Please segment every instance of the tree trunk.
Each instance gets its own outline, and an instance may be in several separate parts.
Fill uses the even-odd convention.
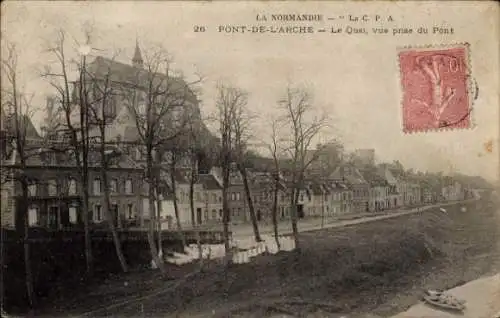
[[[324,228],[325,216],[325,205],[326,207],[325,202],[324,195],[326,194],[322,193],[322,202],[321,209],[322,207],[321,222],[321,228]]]
[[[225,259],[226,265],[230,265],[232,258],[232,254],[229,237],[229,214],[228,199],[229,177],[229,165],[224,165],[223,170],[223,187],[222,191],[223,207],[223,233],[224,237],[225,255],[226,253]]]
[[[189,196],[190,207],[191,223],[192,229],[194,230],[196,226],[196,218],[193,200],[192,196],[194,195],[194,186],[192,183],[192,179],[190,179]]]
[[[155,198],[154,191],[154,184],[155,186],[154,178],[152,174],[152,163],[151,154],[148,150],[147,168],[146,166],[147,171],[148,189],[149,221],[149,229],[147,232],[148,243],[149,245],[152,258],[153,261],[160,270],[161,274],[165,276],[166,272],[163,263],[158,256],[158,249],[157,249],[154,236],[156,231],[155,203],[154,202]]]
[[[86,269],[88,277],[93,275],[93,268],[92,245],[89,228],[90,226],[89,194],[88,185],[88,174],[87,172],[83,178],[82,176],[82,189],[80,192],[83,198],[82,205],[82,211],[80,211],[83,219],[84,231],[84,242],[86,265]]]
[[[298,222],[297,208],[297,204],[299,196],[300,182],[299,184],[299,188],[295,183],[292,187],[291,204],[291,216],[292,230],[295,242],[295,247],[298,252],[300,252],[300,249],[299,234],[297,222]]]
[[[161,216],[162,202],[160,196],[160,192],[157,184],[156,189],[156,201],[158,230],[158,247],[159,253],[158,257],[163,261],[163,257],[162,238],[162,223]]]
[[[114,221],[114,217],[111,213],[111,207],[109,186],[106,168],[106,164],[103,164],[101,170],[101,175],[103,182],[105,203],[103,207],[107,222],[111,231],[116,253],[120,263],[123,272],[128,273],[128,266],[122,250],[120,238],[119,238]],[[105,154],[102,148],[101,153],[103,157]]]
[[[33,282],[33,278],[31,262],[31,256],[29,238],[29,231],[28,208],[28,185],[23,175],[21,182],[22,190],[22,202],[20,202],[20,215],[23,219],[23,247],[24,255],[26,286],[26,290],[27,294],[28,302],[30,309],[34,309],[35,305],[35,298]]]
[[[273,192],[273,201],[272,214],[272,218],[274,233],[275,239],[277,246],[278,250],[280,250],[279,236],[278,223],[278,216],[277,218],[278,212],[278,193],[279,179],[280,178],[276,177]]]
[[[84,235],[85,245],[86,267],[88,275],[93,275],[93,266],[92,243],[90,235],[90,215],[89,192],[89,171],[88,167],[89,137],[89,116],[86,98],[83,93],[85,82],[83,79],[84,72],[80,72],[79,98],[80,126],[81,144],[81,148],[79,152],[77,150],[80,146],[77,135],[75,130],[72,131],[72,138],[74,143],[75,153],[78,157],[76,160],[78,164],[82,166],[81,176],[82,180],[81,181],[83,189],[83,202],[82,207],[84,210],[82,214],[84,218]],[[65,79],[65,86],[67,94],[66,100],[68,109],[69,110],[69,92],[68,81]],[[74,127],[71,124],[70,113],[66,110],[66,120],[70,127]],[[84,55],[82,65],[85,69],[86,62],[86,58]],[[80,152],[82,154],[81,161],[79,156]]]
[[[175,159],[172,160],[170,175],[172,189],[173,195],[173,201],[175,217],[176,219],[177,229],[179,233],[181,241],[183,252],[186,245],[186,240],[182,230],[182,227],[180,219],[179,212],[178,203],[176,194],[177,194],[176,190],[175,169]]]
[[[242,175],[245,193],[247,200],[249,208],[254,234],[255,240],[257,242],[261,242],[262,240],[260,236],[258,225],[257,217],[256,216],[252,198],[248,182],[248,178],[246,170],[241,164],[238,164],[238,169]]]
[[[191,220],[193,229],[195,233],[196,240],[198,251],[198,259],[200,268],[204,267],[203,266],[203,256],[199,228],[199,224],[200,220],[196,216],[195,212],[194,195],[194,186],[196,177],[196,173],[195,169],[196,163],[193,155],[191,153],[191,166],[189,194],[190,208],[192,218]]]

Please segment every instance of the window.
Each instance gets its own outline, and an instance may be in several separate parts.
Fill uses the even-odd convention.
[[[125,185],[125,190],[126,194],[132,194],[133,190],[132,181],[131,179],[127,179]]]
[[[201,196],[200,192],[195,192],[196,201],[200,202],[201,200]]]
[[[214,209],[213,208],[211,212],[212,214],[212,219],[216,219],[217,217],[217,211]]]
[[[222,209],[219,209],[219,217],[222,218],[223,216],[223,214]]]
[[[304,196],[302,193],[300,196],[300,201],[304,201]]]
[[[118,183],[117,179],[111,179],[110,181],[110,185],[109,185],[111,193],[117,193],[118,191]]]
[[[215,203],[217,202],[217,198],[216,194],[212,194],[212,202]]]
[[[95,220],[99,222],[100,221],[102,221],[102,210],[101,205],[95,205]]]
[[[72,178],[70,178],[68,182],[68,194],[71,195],[76,195],[77,190],[76,187],[76,180]]]
[[[72,224],[76,224],[77,222],[77,208],[73,206],[69,207],[69,222]]]
[[[219,196],[219,201],[218,199],[219,203],[222,203],[222,198],[223,197]]]
[[[235,193],[231,193],[231,200],[234,201],[235,199]]]
[[[48,183],[48,195],[51,196],[57,196],[58,189],[57,188],[57,181],[55,180],[49,180]]]
[[[128,204],[127,209],[127,211],[128,219],[132,219],[134,215],[133,206],[132,204]]]
[[[94,195],[100,195],[101,193],[101,180],[99,178],[95,178],[93,184],[93,189]]]
[[[37,184],[35,183],[33,183],[28,185],[28,195],[31,196],[36,196],[37,194]]]
[[[29,226],[34,226],[39,225],[39,209],[36,207],[30,207],[28,210],[28,222]]]
[[[236,200],[238,200],[239,202],[240,198],[240,193],[236,193]]]

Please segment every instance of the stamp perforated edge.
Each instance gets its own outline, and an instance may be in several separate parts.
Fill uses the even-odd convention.
[[[430,132],[441,132],[461,130],[473,130],[476,126],[474,111],[474,103],[476,99],[477,88],[476,83],[472,76],[472,68],[470,44],[467,42],[452,42],[454,43],[438,44],[416,45],[397,46],[396,50],[397,54],[398,74],[400,76],[399,83],[401,95],[400,102],[400,114],[401,126],[404,134],[414,134]],[[469,123],[468,127],[443,127],[433,128],[413,129],[409,130],[404,127],[404,114],[403,110],[404,96],[404,90],[401,73],[402,71],[399,57],[401,52],[412,51],[424,51],[456,48],[461,47],[465,48],[467,72],[466,75],[467,81],[466,85],[467,89],[468,107],[468,117]]]

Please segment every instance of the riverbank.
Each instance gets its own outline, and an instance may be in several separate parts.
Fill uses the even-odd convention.
[[[296,315],[316,314],[320,317],[354,317],[368,313],[382,317],[389,317],[405,310],[419,301],[422,291],[426,289],[446,289],[477,278],[493,270],[493,252],[496,248],[497,228],[496,211],[486,203],[479,201],[465,204],[467,211],[462,210],[463,204],[449,205],[445,214],[437,207],[423,213],[415,213],[395,218],[340,228],[333,228],[301,234],[302,253],[282,252],[276,255],[259,255],[249,264],[238,264],[223,271],[219,265],[210,267],[173,288],[166,285],[164,291],[135,301],[129,301],[117,306],[80,306],[78,311],[82,313],[91,308],[91,316],[143,316],[228,317],[268,317],[273,310]]]

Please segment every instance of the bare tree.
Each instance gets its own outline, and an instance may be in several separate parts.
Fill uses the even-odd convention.
[[[327,125],[328,121],[328,117],[324,114],[318,116],[313,106],[311,94],[305,90],[297,88],[288,87],[285,95],[283,99],[279,100],[278,104],[283,113],[283,119],[287,124],[287,150],[291,159],[291,193],[290,197],[291,213],[291,220],[296,249],[300,253],[300,245],[297,222],[298,220],[298,202],[300,191],[304,187],[306,169],[318,158],[317,153],[308,154],[315,139]]]
[[[188,133],[188,149],[187,153],[189,157],[190,164],[189,183],[189,195],[191,218],[192,226],[195,233],[198,250],[198,255],[200,270],[203,266],[203,254],[199,227],[202,221],[200,216],[195,212],[195,206],[194,189],[195,183],[199,180],[197,155],[200,150],[200,139],[199,132],[196,126],[195,116],[195,112],[189,113],[190,119],[187,124],[188,128],[187,135]]]
[[[57,147],[56,151],[64,151],[68,149],[73,155],[77,171],[77,179],[81,186],[77,188],[82,199],[82,214],[84,226],[84,232],[86,267],[88,276],[93,273],[93,263],[91,239],[89,228],[90,224],[89,185],[89,165],[88,161],[89,147],[89,141],[88,134],[89,128],[88,111],[86,110],[87,100],[86,94],[87,88],[84,80],[84,76],[87,65],[86,55],[82,53],[80,61],[75,61],[68,58],[66,52],[66,33],[60,29],[56,42],[48,47],[48,52],[55,56],[57,65],[56,70],[47,65],[42,75],[56,91],[54,111],[62,118],[62,123],[56,128],[65,132],[66,137],[62,144],[52,144],[51,148]],[[69,70],[73,64],[77,65],[79,73],[78,79],[72,83],[69,74]],[[90,38],[90,33],[86,32],[86,45],[88,45]],[[73,116],[76,112],[79,116]]]
[[[223,215],[223,232],[225,244],[226,258],[226,264],[230,264],[232,257],[229,234],[229,227],[230,213],[228,205],[228,191],[230,183],[231,165],[235,160],[234,144],[235,134],[233,121],[235,118],[238,110],[241,106],[246,104],[246,95],[240,90],[236,88],[222,84],[219,84],[217,88],[216,106],[217,108],[216,119],[219,131],[221,144],[219,156],[218,155],[222,170],[222,193]]]
[[[174,213],[175,214],[177,230],[180,236],[182,246],[183,250],[186,245],[186,240],[184,235],[182,231],[182,227],[179,212],[177,193],[177,187],[176,174],[177,164],[179,153],[178,147],[171,149],[171,153],[170,160],[169,169],[168,173],[170,177],[170,181],[171,189],[173,195],[173,199]]]
[[[154,187],[158,176],[157,169],[163,158],[159,158],[153,154],[169,143],[173,142],[177,136],[183,133],[185,125],[188,119],[184,112],[186,108],[194,106],[197,102],[193,87],[198,81],[191,83],[187,82],[182,78],[172,76],[170,59],[166,51],[161,47],[147,54],[144,64],[136,67],[133,81],[123,86],[122,95],[137,128],[138,137],[137,144],[146,158],[145,163],[145,176],[148,183],[149,217],[150,221],[148,235],[148,240],[153,260],[158,266],[163,274],[166,274],[163,263],[158,256],[158,251],[154,241],[155,225],[160,220],[156,220],[154,200],[155,200],[155,191]]]
[[[114,159],[121,156],[121,150],[115,146],[110,144],[106,133],[108,129],[108,125],[113,121],[113,115],[108,110],[116,100],[118,93],[111,85],[112,77],[112,72],[109,66],[103,75],[98,77],[91,72],[84,73],[84,82],[87,83],[88,91],[84,92],[85,98],[85,107],[93,127],[97,128],[97,136],[87,136],[93,140],[93,144],[90,151],[99,151],[99,162],[97,162],[102,180],[102,184],[104,189],[104,202],[103,209],[106,220],[111,231],[116,253],[120,263],[123,272],[128,272],[128,266],[122,250],[120,239],[117,232],[118,221],[119,215],[114,215],[113,212],[117,214],[119,211],[111,211],[110,186],[108,175],[110,164]]]
[[[280,182],[281,182],[280,177],[281,174],[280,169],[280,154],[282,151],[280,144],[280,135],[279,130],[282,123],[277,119],[271,119],[271,137],[269,141],[265,143],[270,154],[272,158],[273,164],[273,169],[271,169],[273,177],[273,196],[272,215],[272,219],[274,234],[278,250],[280,249],[279,235],[278,222],[278,198]]]
[[[18,60],[18,52],[14,44],[6,43],[6,54],[3,54],[1,62],[2,78],[2,109],[7,117],[3,119],[8,123],[9,139],[12,141],[14,161],[13,172],[8,174],[13,177],[14,185],[19,183],[21,190],[21,196],[16,205],[17,210],[16,219],[21,218],[15,222],[22,225],[17,229],[22,233],[23,239],[23,243],[27,296],[30,307],[33,308],[35,303],[35,298],[31,262],[29,238],[29,222],[28,218],[29,200],[29,177],[26,173],[27,161],[30,157],[36,155],[41,145],[35,141],[33,142],[28,136],[28,128],[35,110],[32,107],[30,98],[23,92],[19,85],[17,64]]]
[[[253,117],[249,113],[247,107],[247,94],[239,89],[236,89],[235,93],[240,96],[238,103],[234,105],[233,117],[232,119],[234,135],[234,159],[236,162],[236,166],[242,177],[246,197],[248,205],[254,233],[255,241],[258,242],[262,241],[259,231],[257,218],[255,212],[252,196],[250,190],[247,169],[245,162],[247,151],[247,147],[248,139],[251,135],[250,128],[250,123]]]

